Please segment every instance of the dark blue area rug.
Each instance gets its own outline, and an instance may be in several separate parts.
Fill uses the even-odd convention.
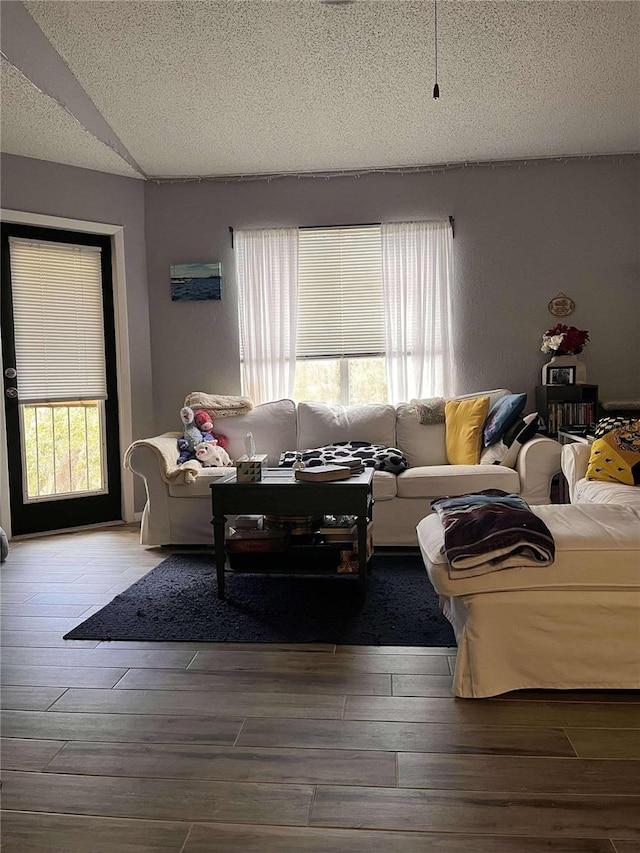
[[[229,572],[226,576],[227,601],[218,600],[215,566],[212,556],[204,554],[177,554],[169,557],[99,611],[65,635],[65,639],[280,643],[324,643],[358,645],[431,646],[456,646],[452,628],[439,610],[438,600],[419,556],[374,556],[370,562],[369,582],[363,598],[355,576],[256,575]]]

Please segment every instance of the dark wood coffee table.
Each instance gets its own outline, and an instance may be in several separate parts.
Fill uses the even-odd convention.
[[[364,472],[339,481],[315,483],[296,481],[292,469],[265,469],[262,481],[253,483],[237,482],[234,476],[211,483],[215,555],[219,598],[225,599],[225,581],[226,559],[225,529],[227,514],[318,515],[356,515],[358,545],[358,581],[365,588],[367,576],[367,524],[371,520],[373,503],[372,491],[373,469],[368,467]]]

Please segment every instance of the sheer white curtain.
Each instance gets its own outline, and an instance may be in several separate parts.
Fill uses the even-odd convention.
[[[418,222],[382,224],[382,270],[385,307],[386,367],[389,403],[397,403],[418,397],[449,396],[454,393],[454,368],[452,348],[450,283],[452,274],[452,231],[448,221]]]
[[[234,237],[239,299],[240,336],[243,360],[243,391],[255,404],[292,396],[295,376],[296,336],[298,296],[298,228],[257,230],[235,231]]]

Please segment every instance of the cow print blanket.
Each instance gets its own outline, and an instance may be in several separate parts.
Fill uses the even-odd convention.
[[[339,464],[346,459],[359,459],[365,467],[372,467],[376,470],[398,474],[409,467],[406,457],[396,448],[356,441],[340,442],[322,447],[302,451],[302,458],[307,467],[331,464]],[[279,466],[284,467],[292,467],[296,455],[296,451],[285,451],[280,455]]]

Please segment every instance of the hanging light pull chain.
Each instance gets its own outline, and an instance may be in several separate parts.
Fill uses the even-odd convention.
[[[435,84],[433,90],[433,99],[439,99],[440,94],[438,82],[438,40],[437,17],[437,0],[434,0],[434,34],[435,56]]]

